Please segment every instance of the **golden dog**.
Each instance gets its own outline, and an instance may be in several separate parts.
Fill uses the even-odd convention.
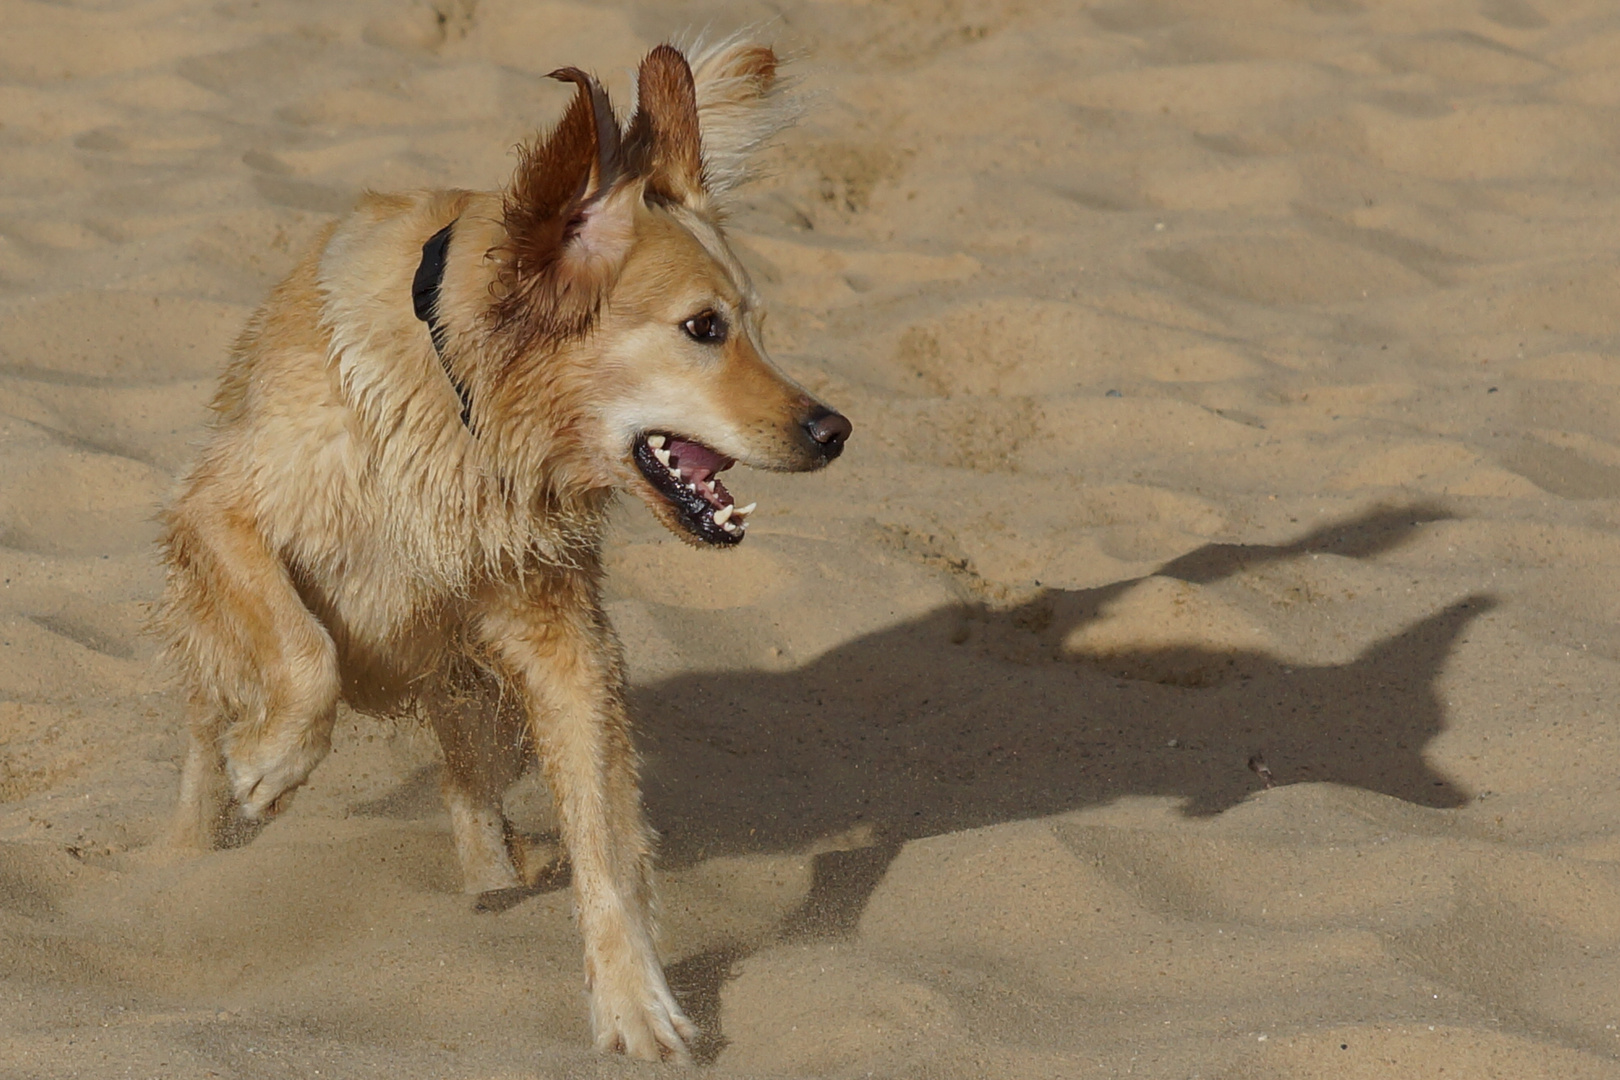
[[[304,259],[249,322],[222,377],[207,445],[163,519],[166,587],[155,621],[186,685],[193,711],[174,839],[183,846],[215,847],[234,816],[256,822],[279,812],[328,751],[338,701],[371,713],[425,712],[445,752],[444,792],[468,892],[519,886],[501,795],[537,751],[572,867],[595,1043],[642,1059],[685,1058],[696,1031],[669,991],[653,944],[651,862],[654,836],[644,819],[624,697],[620,648],[601,606],[603,526],[615,490],[635,492],[674,533],[696,544],[726,548],[744,539],[750,507],[738,508],[718,475],[736,461],[771,470],[815,470],[839,455],[851,426],[771,366],[760,343],[758,298],[724,237],[718,200],[744,177],[749,151],[786,122],[774,53],[765,46],[730,41],[689,59],[667,44],[641,62],[634,113],[622,128],[602,87],[576,68],[553,73],[578,89],[556,129],[526,148],[508,190],[368,196]]]

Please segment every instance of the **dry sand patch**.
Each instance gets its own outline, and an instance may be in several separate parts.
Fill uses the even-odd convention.
[[[825,475],[738,480],[761,507],[747,548],[729,560],[683,549],[630,507],[614,533],[611,610],[630,654],[654,822],[664,835],[665,953],[715,1074],[985,1077],[1620,1077],[1620,780],[1613,715],[1620,671],[1619,19],[1610,3],[1484,0],[1407,3],[789,3],[786,7],[441,1],[12,3],[0,40],[0,1070],[3,1076],[615,1076],[646,1071],[588,1051],[576,940],[544,792],[528,779],[509,801],[533,848],[534,889],[483,912],[456,894],[435,750],[419,728],[344,716],[336,752],[289,814],[246,845],[177,865],[153,847],[176,788],[181,705],[155,676],[140,614],[157,589],[150,516],[189,453],[221,355],[248,311],[360,188],[499,184],[514,146],[567,98],[543,73],[565,62],[596,68],[623,97],[625,66],[667,33],[758,20],[794,48],[817,106],[774,152],[733,223],[773,313],[766,332],[783,366],[855,419],[849,454]]]

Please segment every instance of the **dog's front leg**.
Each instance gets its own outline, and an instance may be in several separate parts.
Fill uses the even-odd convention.
[[[174,637],[172,647],[194,674],[191,748],[183,774],[181,800],[174,836],[181,845],[208,847],[218,840],[221,768],[227,771],[231,795],[243,819],[259,823],[277,814],[329,751],[340,691],[337,653],[330,635],[305,605],[282,562],[247,510],[224,503],[229,494],[206,489],[193,493],[171,512],[167,549],[169,579],[161,617]]]
[[[556,804],[559,823],[570,858],[584,948],[594,1039],[600,1049],[619,1049],[636,1059],[689,1061],[687,1042],[698,1034],[670,993],[653,943],[651,871],[653,836],[641,808],[637,761],[630,737],[618,644],[602,610],[588,573],[557,573],[543,582],[527,582],[521,594],[497,598],[485,615],[482,632],[524,692],[542,768]]]

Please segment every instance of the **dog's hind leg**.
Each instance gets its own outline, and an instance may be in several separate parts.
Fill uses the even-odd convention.
[[[336,654],[331,637],[302,602],[283,564],[269,549],[246,515],[185,502],[170,513],[164,545],[169,577],[158,617],[191,684],[194,699],[215,703],[214,714],[193,718],[193,737],[182,782],[182,803],[175,836],[193,841],[206,838],[208,791],[222,757],[231,793],[243,818],[256,822],[275,815],[328,752],[340,686]]]
[[[653,941],[651,868],[653,833],[644,821],[640,798],[637,761],[630,739],[618,645],[599,603],[588,571],[528,583],[522,596],[497,598],[486,614],[482,632],[524,694],[544,774],[556,804],[561,832],[571,862],[590,998],[594,1040],[600,1049],[620,1049],[636,1059],[690,1061],[687,1045],[698,1033],[668,989]]]
[[[436,694],[428,703],[432,722],[445,757],[445,772],[442,790],[449,812],[465,893],[476,894],[519,887],[524,883],[514,862],[509,828],[503,812],[502,795],[522,773],[528,748],[522,712],[515,702],[503,702],[498,688],[482,686],[472,695]]]

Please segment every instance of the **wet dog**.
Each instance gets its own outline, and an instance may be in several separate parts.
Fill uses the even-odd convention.
[[[840,454],[852,425],[774,369],[761,348],[758,299],[721,230],[720,200],[745,176],[749,152],[785,121],[774,52],[734,41],[693,56],[660,45],[639,66],[635,110],[622,126],[600,84],[573,67],[553,73],[576,91],[555,129],[526,148],[508,189],[367,196],[276,289],[243,331],[213,402],[214,421],[199,460],[164,516],[165,589],[155,621],[187,688],[193,713],[174,837],[181,846],[215,847],[232,820],[260,821],[278,812],[328,752],[338,701],[377,714],[420,711],[430,719],[445,753],[444,792],[468,892],[519,886],[501,795],[537,752],[571,862],[596,1044],[644,1059],[684,1058],[696,1032],[669,991],[652,941],[652,833],[644,819],[624,693],[620,647],[601,607],[603,521],[616,490],[636,494],[671,531],[696,545],[727,548],[744,540],[753,506],[739,507],[720,477],[734,463],[787,472],[819,469]]]

